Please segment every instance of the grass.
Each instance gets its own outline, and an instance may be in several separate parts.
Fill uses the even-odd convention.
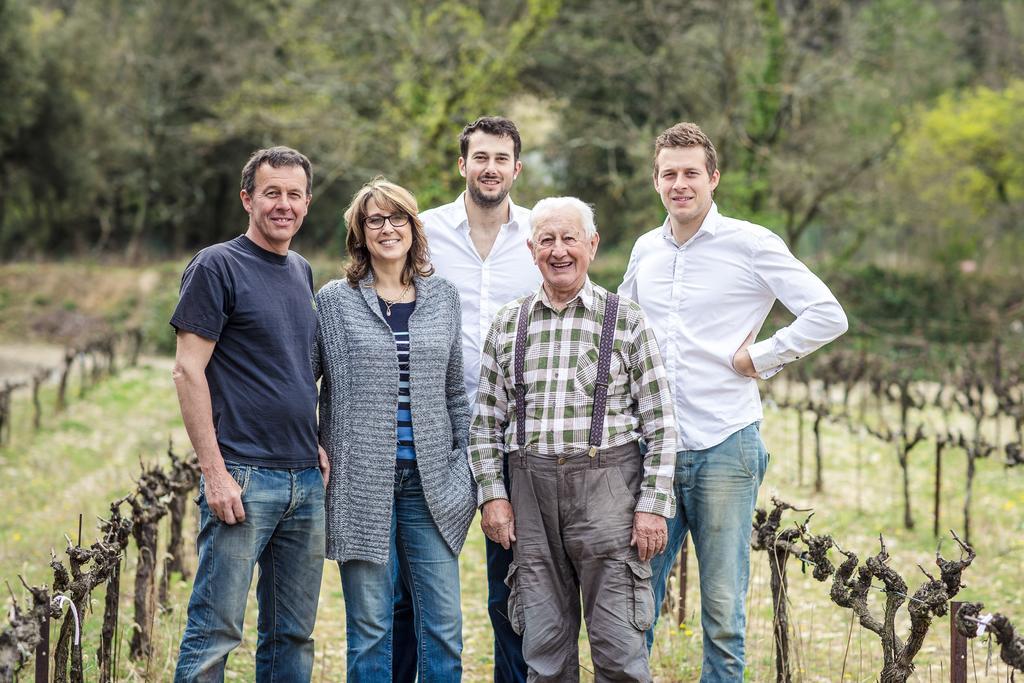
[[[49,579],[49,548],[62,552],[65,535],[76,538],[79,512],[84,515],[83,543],[95,537],[95,516],[105,514],[108,502],[132,489],[140,458],[161,461],[170,434],[182,450],[186,444],[170,380],[164,363],[126,370],[77,398],[58,416],[48,409],[42,432],[31,434],[26,391],[15,402],[14,438],[10,446],[0,450],[3,505],[0,509],[0,577],[14,584],[19,574],[35,584]],[[827,423],[824,428],[825,493],[811,491],[813,442],[808,432],[803,475],[798,470],[795,413],[768,408],[762,432],[773,457],[759,500],[765,506],[773,493],[800,507],[816,508],[812,530],[831,533],[844,548],[857,552],[862,559],[878,551],[878,533],[884,533],[893,562],[914,590],[924,577],[915,566],[933,567],[936,540],[930,530],[933,445],[922,442],[911,455],[911,478],[917,523],[915,531],[902,530],[900,474],[892,448],[864,435],[851,434],[842,424]],[[1024,471],[1006,469],[992,458],[980,463],[975,489],[973,536],[979,557],[965,573],[960,599],[980,601],[1024,624],[1024,514]],[[828,585],[817,582],[790,563],[789,598],[797,681],[823,681],[875,679],[882,663],[876,636],[850,623],[850,613],[828,602]],[[461,558],[464,617],[464,681],[481,682],[491,679],[492,650],[487,612],[483,537],[475,524]],[[131,545],[122,586],[122,653],[119,666],[121,680],[170,680],[190,586],[188,581],[172,581],[172,609],[157,615],[155,656],[151,662],[135,665],[128,661],[131,580],[136,559]],[[702,649],[695,567],[691,565],[686,621],[678,626],[670,616],[660,620],[651,667],[657,681],[693,681],[698,677]],[[344,607],[336,564],[326,563],[316,632],[315,681],[344,679]],[[748,615],[748,680],[774,681],[767,557],[753,553]],[[936,621],[917,660],[917,681],[938,680],[948,672],[948,618]],[[942,527],[961,529],[964,455],[956,449],[946,452]],[[244,643],[229,659],[229,680],[252,680],[255,642],[255,597],[251,597]],[[995,661],[986,667],[987,648],[981,639],[972,642],[969,664],[980,680],[1006,680],[1006,667]],[[86,666],[93,666],[103,595],[98,590],[84,627]],[[581,638],[583,680],[593,680],[585,636]],[[43,406],[52,407],[52,389],[47,389]],[[947,540],[942,551],[955,554],[954,544]],[[877,592],[871,598],[877,608],[885,597]],[[898,623],[906,632],[905,614]]]

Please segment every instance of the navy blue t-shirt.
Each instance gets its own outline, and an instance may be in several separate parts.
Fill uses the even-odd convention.
[[[214,428],[223,457],[228,462],[278,468],[312,467],[318,465],[316,406],[317,392],[309,356],[315,337],[317,318],[313,296],[312,271],[307,261],[293,251],[284,256],[264,250],[243,235],[202,250],[193,258],[183,274],[179,301],[169,324],[179,330],[192,332],[217,343],[205,372],[211,393]]]

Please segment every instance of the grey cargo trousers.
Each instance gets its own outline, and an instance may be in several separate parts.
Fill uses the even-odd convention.
[[[529,671],[529,682],[571,683],[579,680],[580,591],[597,683],[616,681],[651,682],[644,634],[654,620],[654,603],[649,562],[641,562],[630,542],[634,512],[641,485],[643,460],[637,443],[624,446],[600,451],[592,458],[586,453],[569,457],[546,457],[518,450],[509,455],[511,494],[517,540],[513,545],[513,561],[506,582],[511,590],[508,607],[513,629],[523,636],[523,652]]]

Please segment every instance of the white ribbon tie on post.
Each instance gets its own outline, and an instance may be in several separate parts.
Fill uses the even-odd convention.
[[[978,616],[977,636],[979,637],[983,635],[986,631],[988,625],[991,621],[994,615],[990,613]]]
[[[58,595],[53,598],[52,602],[57,604],[58,607],[62,607],[65,602],[70,608],[74,617],[75,629],[75,634],[74,645],[78,646],[80,643],[80,622],[76,607],[71,599],[63,595]]]

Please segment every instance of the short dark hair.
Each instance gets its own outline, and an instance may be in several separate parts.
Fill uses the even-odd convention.
[[[656,139],[654,151],[654,170],[656,174],[658,170],[657,158],[660,151],[666,148],[702,147],[704,151],[706,168],[709,176],[713,176],[718,166],[717,151],[709,138],[696,123],[688,122],[680,122],[662,132]]]
[[[478,131],[499,137],[508,137],[512,139],[514,150],[514,160],[519,161],[521,149],[521,138],[515,123],[505,117],[491,116],[484,116],[465,126],[459,137],[460,149],[460,155],[464,158],[468,155],[469,140],[472,134]]]
[[[241,176],[241,189],[251,196],[255,191],[255,177],[258,170],[263,164],[267,164],[273,168],[277,168],[289,166],[299,166],[304,170],[307,182],[306,191],[307,196],[311,195],[313,177],[311,163],[306,156],[294,149],[283,146],[277,146],[258,150],[252,154],[243,169]]]

